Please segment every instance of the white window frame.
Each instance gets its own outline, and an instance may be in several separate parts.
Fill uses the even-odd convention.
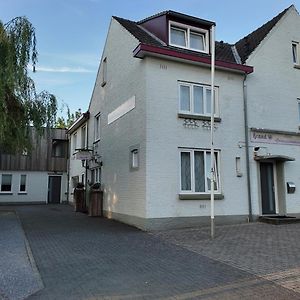
[[[94,140],[95,142],[100,140],[101,136],[101,115],[100,113],[96,115],[94,119]]]
[[[77,147],[77,136],[78,138],[77,134],[77,130],[76,132],[72,134],[72,153],[73,155],[76,151]]]
[[[131,150],[131,167],[132,169],[136,169],[139,168],[139,149],[136,148],[136,149]]]
[[[13,187],[13,175],[8,173],[3,173],[5,174],[1,174],[0,190],[0,193],[4,193],[2,194],[8,193],[12,193]],[[11,184],[11,189],[8,191],[2,191],[2,184],[3,176],[4,176],[6,175],[10,175],[11,177],[11,182],[10,186]]]
[[[26,194],[27,192],[27,175],[25,174],[20,174],[19,183],[19,192],[17,193],[22,194]],[[21,182],[22,176],[25,176],[25,191],[21,191]]]
[[[207,112],[207,97],[206,99],[207,94],[206,92],[207,90],[211,90],[211,86],[206,84],[200,84],[185,82],[179,81],[178,84],[178,97],[179,113],[182,114],[192,115],[199,116],[211,116],[211,112]],[[203,88],[203,112],[202,114],[196,113],[194,111],[194,100],[193,102],[194,94],[194,86],[197,86]],[[181,110],[181,106],[180,87],[183,86],[188,86],[190,90],[190,109],[189,111],[185,110]],[[218,117],[220,116],[219,107],[219,90],[217,86],[214,87],[215,103],[214,108],[215,110],[214,117]]]
[[[87,149],[87,125],[85,125],[81,127],[81,148],[83,149]]]
[[[299,43],[295,41],[292,41],[292,57],[294,65],[299,65]],[[296,52],[295,51],[296,58],[295,56],[296,60],[294,60],[294,47]]]
[[[297,108],[298,114],[298,123],[300,126],[300,97],[298,99],[297,97],[297,102],[298,110]]]
[[[196,148],[192,149],[188,148],[179,148],[179,188],[180,194],[184,194],[187,195],[191,194],[200,195],[206,195],[210,194],[210,189],[209,191],[208,186],[206,178],[209,177],[210,179],[210,174],[206,174],[207,169],[206,162],[207,161],[206,157],[207,153],[211,153],[210,149]],[[195,192],[195,180],[194,159],[194,153],[197,152],[204,152],[204,167],[205,175],[204,173],[205,181],[205,192]],[[190,161],[191,183],[191,189],[189,190],[182,190],[181,183],[181,153],[190,153]],[[220,167],[220,150],[214,150],[215,155],[216,153],[217,161],[215,159],[215,170],[218,172],[215,172],[216,176],[215,180],[216,182],[217,188],[215,191],[216,194],[221,194],[221,188]],[[209,168],[210,170],[210,165]]]
[[[169,21],[169,45],[185,49],[187,49],[203,53],[209,53],[209,31],[204,29],[191,26],[176,22],[172,21]],[[186,42],[186,46],[179,45],[171,43],[171,29],[172,27],[176,29],[181,30],[186,32],[185,36]],[[192,32],[199,35],[203,35],[204,37],[204,50],[201,50],[190,47],[190,33]]]

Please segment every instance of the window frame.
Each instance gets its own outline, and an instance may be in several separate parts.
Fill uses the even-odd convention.
[[[27,194],[27,174],[20,174],[19,181],[19,189],[18,194]],[[21,188],[22,176],[25,176],[25,190],[23,191],[21,191]]]
[[[179,148],[179,194],[184,195],[209,195],[210,193],[210,189],[208,189],[208,184],[206,180],[206,178],[209,176],[210,179],[210,174],[207,174],[207,153],[211,153],[210,149],[198,148]],[[195,189],[195,168],[194,164],[195,158],[195,152],[204,152],[204,164],[205,192],[196,192]],[[189,153],[190,155],[190,169],[191,185],[191,189],[189,190],[182,190],[181,161],[181,153]],[[221,194],[221,187],[220,164],[220,150],[215,149],[214,152],[216,156],[215,165],[215,169],[217,170],[216,175],[216,181],[217,189],[215,190],[215,194]]]
[[[178,106],[179,108],[178,113],[180,114],[187,115],[202,116],[209,117],[211,116],[211,112],[207,112],[207,90],[211,90],[211,86],[206,84],[194,83],[190,82],[178,81]],[[197,86],[203,88],[203,113],[195,113],[194,110],[194,87]],[[190,96],[189,102],[190,110],[188,111],[185,110],[181,110],[181,99],[180,90],[181,86],[188,86],[190,90],[189,96]],[[220,117],[219,104],[219,88],[218,86],[214,86],[214,93],[215,97],[214,101],[215,103],[214,107],[215,111],[214,116],[216,118]]]
[[[293,41],[292,42],[292,56],[293,64],[295,65],[299,65],[299,42]],[[294,60],[294,50],[295,48],[295,53],[296,57],[295,57],[296,59]]]
[[[78,139],[77,131],[73,133],[72,136],[72,151],[73,153],[71,154],[75,154],[77,147],[77,137]]]
[[[3,173],[5,174],[1,174],[0,192],[0,193],[5,194],[12,194],[13,188],[13,174],[7,173]],[[4,191],[2,190],[3,176],[10,176],[11,180],[10,181],[10,190],[8,191]]]
[[[169,21],[169,45],[177,47],[194,51],[204,53],[209,53],[209,30],[204,29],[195,27],[173,21]],[[185,36],[186,46],[179,45],[171,43],[171,29],[173,28],[179,30],[181,30],[186,32]],[[204,50],[195,49],[190,46],[190,36],[191,32],[196,34],[198,35],[202,35],[203,37],[204,46]]]
[[[53,139],[52,142],[52,146],[51,157],[54,158],[64,158],[66,157],[66,153],[67,149],[66,151],[67,146],[66,145],[66,141],[61,139]],[[62,147],[62,155],[56,155],[56,150],[55,152],[56,147],[59,147],[54,143],[58,143],[59,146]]]
[[[87,125],[85,125],[81,127],[81,147],[82,149],[86,149],[88,148],[87,145]]]
[[[101,113],[97,113],[99,114],[95,115],[94,120],[94,142],[96,142],[100,140],[101,138]]]
[[[104,87],[106,85],[107,81],[107,57],[104,57],[102,61],[101,79],[101,87]]]

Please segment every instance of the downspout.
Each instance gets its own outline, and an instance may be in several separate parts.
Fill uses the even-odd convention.
[[[246,162],[247,183],[248,204],[248,218],[249,222],[253,222],[252,207],[251,190],[250,169],[249,148],[249,142],[248,123],[248,119],[247,98],[247,83],[246,85],[247,74],[245,74],[243,82],[243,94],[244,114],[244,124],[245,142]]]

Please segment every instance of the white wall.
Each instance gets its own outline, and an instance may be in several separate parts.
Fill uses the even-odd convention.
[[[74,189],[72,181],[72,177],[77,176],[79,177],[79,182],[81,182],[81,178],[82,174],[85,174],[85,169],[82,165],[82,161],[76,159],[74,149],[84,148],[82,146],[82,127],[87,126],[85,122],[84,124],[71,134],[69,138],[69,184],[69,202],[73,202],[74,200],[73,195],[73,191]],[[75,132],[77,136],[77,142],[75,147],[74,143],[74,136]],[[88,126],[87,129],[88,131]]]
[[[178,118],[178,80],[210,84],[210,69],[203,67],[153,58],[147,58],[147,156],[147,217],[151,218],[166,217],[205,216],[210,215],[210,200],[178,200],[179,191],[180,165],[178,147],[201,148],[210,148],[210,130],[202,128],[202,121],[198,121],[199,128],[190,129],[183,126],[184,119]],[[239,141],[244,141],[243,116],[243,76],[235,73],[216,71],[215,85],[219,87],[219,98],[221,123],[216,123],[217,129],[215,133],[215,148],[221,149],[221,158],[220,162],[222,191],[225,200],[215,200],[216,215],[248,215],[245,161],[245,149],[238,146]],[[235,156],[240,156],[242,168],[243,177],[236,177]]]
[[[48,179],[49,175],[54,175],[47,172],[23,171],[5,171],[0,174],[12,174],[12,192],[8,194],[9,193],[0,193],[0,203],[24,202],[24,203],[28,202],[47,203],[48,193]],[[66,187],[67,177],[65,172],[62,176],[61,185],[61,202],[66,201]],[[26,193],[19,193],[20,175],[26,175]]]
[[[247,82],[249,121],[249,127],[262,128],[285,131],[295,132],[299,132],[299,122],[297,98],[300,97],[300,69],[294,68],[292,60],[292,50],[291,45],[292,41],[296,41],[300,42],[300,17],[293,7],[286,14],[278,23],[248,59],[246,64],[254,66],[254,73],[248,76]],[[296,183],[296,194],[286,194],[286,204],[288,213],[300,213],[300,203],[299,199],[300,191],[300,146],[261,144],[257,145],[252,143],[253,146],[259,146],[266,147],[261,150],[262,154],[270,153],[271,154],[293,156],[297,161],[285,163],[285,181],[291,181]],[[260,188],[258,163],[251,158],[251,172],[252,198],[254,213],[261,214],[260,203]]]
[[[108,211],[108,216],[112,212],[142,217],[146,215],[145,211],[146,185],[145,179],[146,175],[145,151],[146,143],[146,131],[145,126],[146,122],[145,87],[144,60],[133,58],[132,50],[138,45],[138,41],[115,20],[112,18],[102,58],[107,58],[107,82],[105,86],[101,86],[101,78],[102,66],[99,70],[89,109],[90,113],[89,128],[93,130],[95,116],[101,112],[100,123],[101,121],[101,135],[99,145],[99,153],[103,162],[102,173],[102,183],[104,187],[104,209]],[[135,108],[117,120],[108,125],[108,114],[113,111],[133,96],[135,96]],[[129,157],[130,147],[138,144],[140,147],[140,163],[138,171],[130,171],[129,164]],[[92,130],[90,130],[89,139],[89,145],[93,145],[94,139]]]

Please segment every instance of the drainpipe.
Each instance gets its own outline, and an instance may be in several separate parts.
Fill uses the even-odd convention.
[[[249,148],[249,144],[248,123],[248,119],[247,98],[247,85],[246,83],[247,75],[245,74],[243,82],[243,94],[244,114],[244,124],[245,142],[246,162],[247,183],[248,204],[248,214],[249,222],[253,222],[252,207],[251,190],[250,169]]]

